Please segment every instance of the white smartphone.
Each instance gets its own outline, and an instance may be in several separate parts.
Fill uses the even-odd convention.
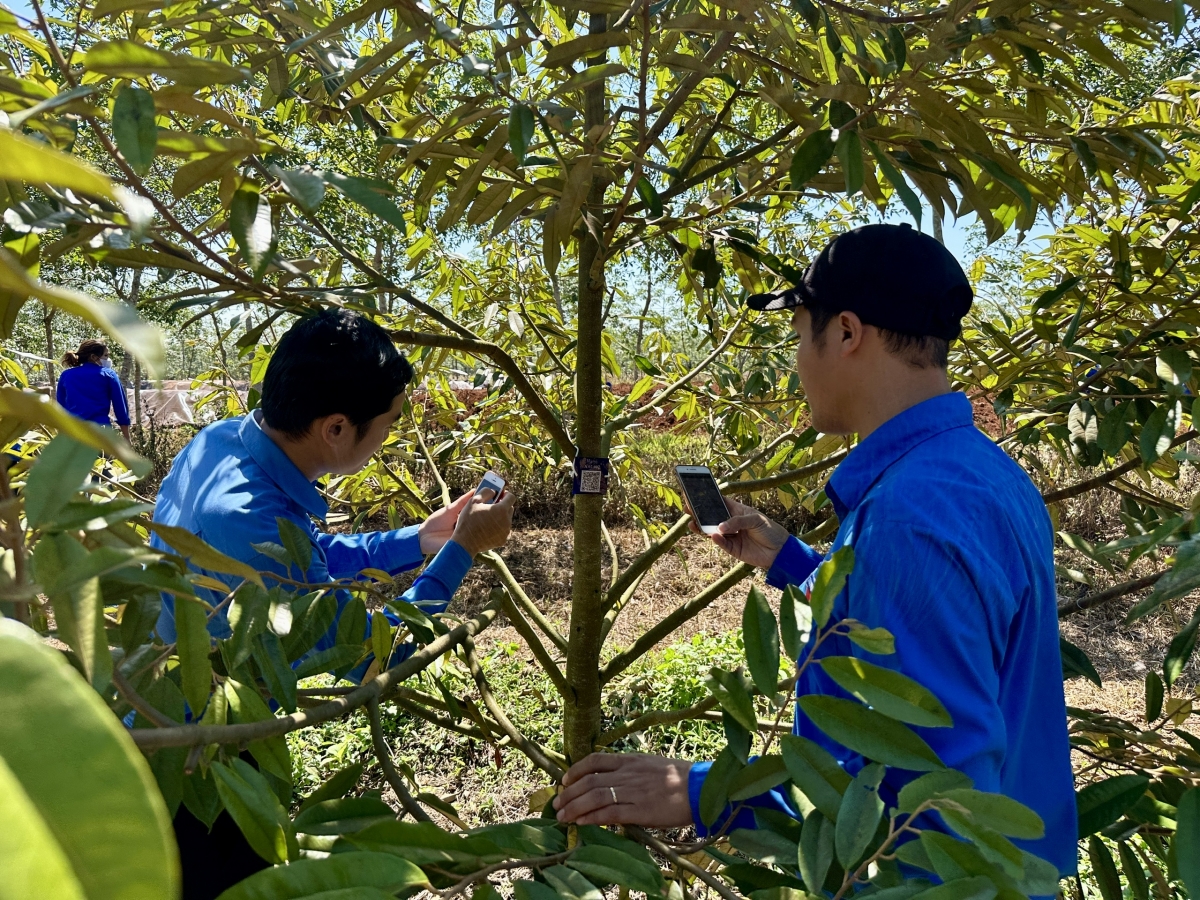
[[[506,484],[506,480],[493,471],[488,470],[483,477],[475,493],[488,488],[494,492],[494,496],[490,502],[494,502],[500,498],[503,493]]]
[[[710,535],[716,533],[720,524],[731,517],[727,506],[710,469],[704,466],[675,466],[675,472],[688,504],[702,533]]]

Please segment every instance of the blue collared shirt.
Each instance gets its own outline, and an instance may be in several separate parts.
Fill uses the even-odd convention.
[[[222,552],[259,570],[288,575],[283,565],[252,548],[255,543],[280,542],[278,518],[289,519],[310,534],[313,560],[304,581],[315,584],[356,576],[364,568],[376,568],[394,575],[423,563],[417,525],[393,531],[348,535],[331,535],[318,530],[313,519],[324,520],[329,509],[325,500],[279,447],[262,430],[255,414],[217,422],[203,429],[177,457],[159,491],[153,521],[185,528]],[[402,598],[431,614],[443,612],[473,562],[468,552],[452,540],[445,545]],[[174,602],[165,594],[156,632],[167,644],[175,641]],[[209,622],[210,634],[219,639],[232,634],[223,610]],[[337,622],[314,646],[314,652],[334,646]],[[199,570],[235,588],[238,577]],[[392,659],[393,666],[411,653],[412,645],[398,648]],[[196,591],[215,606],[222,598],[204,588]],[[350,597],[344,590],[337,594],[339,616]],[[169,549],[156,535],[150,543],[160,549]],[[368,666],[359,664],[359,677]]]
[[[87,362],[76,367],[64,369],[58,377],[56,396],[57,402],[74,415],[87,421],[106,426],[111,426],[110,407],[119,426],[128,426],[130,422],[125,391],[116,372],[93,362]]]
[[[896,654],[875,657],[841,636],[824,642],[816,656],[849,655],[900,671],[933,691],[952,716],[953,728],[915,728],[947,765],[968,774],[978,790],[1007,794],[1038,812],[1045,824],[1045,838],[1015,843],[1056,865],[1063,876],[1076,872],[1077,820],[1062,681],[1051,526],[1042,498],[1024,471],[974,425],[972,406],[964,394],[952,393],[927,400],[894,417],[860,443],[832,475],[825,491],[842,523],[830,551],[853,545],[856,564],[834,606],[832,621],[851,617],[895,636]],[[766,577],[772,586],[807,585],[823,556],[791,537]],[[823,735],[797,706],[794,732],[824,745],[852,775],[861,770],[863,758]],[[807,667],[796,694],[847,696],[817,665]],[[698,798],[709,764],[693,765],[688,784],[694,817],[699,827]],[[880,790],[888,805],[914,773],[891,769]],[[778,791],[752,800],[753,805],[787,809]],[[745,809],[734,827],[753,827],[752,815]]]

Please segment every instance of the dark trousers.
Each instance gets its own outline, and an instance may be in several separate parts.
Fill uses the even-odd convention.
[[[225,890],[252,874],[270,866],[251,847],[227,811],[222,810],[210,830],[181,803],[173,822],[180,854],[182,881],[182,900],[214,900]],[[250,753],[243,753],[242,758],[255,765]]]

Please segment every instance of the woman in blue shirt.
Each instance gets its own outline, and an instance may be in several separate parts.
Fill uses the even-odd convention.
[[[83,341],[75,352],[68,351],[61,360],[65,368],[59,378],[57,388],[57,402],[74,415],[95,424],[111,427],[110,410],[114,413],[118,426],[126,440],[130,439],[130,422],[125,392],[119,377],[113,369],[108,349],[103,342],[91,339]]]

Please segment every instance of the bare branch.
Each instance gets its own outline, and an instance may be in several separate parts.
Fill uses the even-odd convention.
[[[1153,585],[1171,570],[1165,569],[1154,573],[1116,585],[1105,590],[1093,593],[1077,599],[1063,602],[1057,605],[1057,614],[1060,619],[1106,603]]]
[[[538,626],[560,652],[566,653],[567,641],[537,608],[508,568],[502,557],[494,551],[489,551],[480,555],[481,559],[498,574],[514,600],[518,603],[525,614]]]
[[[135,730],[131,734],[134,741],[142,750],[154,750],[166,747],[221,743],[240,743],[282,735],[340,717],[371,702],[386,697],[388,691],[431,664],[448,651],[489,626],[497,614],[497,606],[489,603],[476,618],[466,622],[419,650],[406,660],[376,677],[351,693],[316,707],[284,716],[254,722],[223,726],[207,726],[189,725],[151,730]]]
[[[628,836],[651,848],[668,859],[676,866],[691,873],[726,900],[741,900],[738,894],[732,890],[720,879],[679,854],[664,843],[640,827],[629,825],[625,829]]]
[[[753,573],[754,567],[744,563],[739,563],[694,597],[683,604],[638,638],[632,646],[612,659],[600,672],[601,684],[606,683],[656,646],[662,640],[682,625],[697,615],[736,584]]]
[[[112,676],[114,685],[118,691],[135,710],[159,728],[179,727],[181,724],[158,710],[139,694],[121,673],[118,667],[114,667]]]
[[[756,479],[734,481],[721,485],[722,494],[737,496],[744,495],[798,481],[831,468],[845,458],[849,451],[843,449],[799,468]]]
[[[510,622],[522,637],[539,663],[550,679],[561,696],[567,696],[569,689],[561,670],[535,632],[529,622],[519,609],[509,593],[501,588],[497,588],[493,595],[498,591],[503,605],[503,609]]]
[[[412,796],[399,773],[396,769],[382,731],[377,699],[371,699],[367,704],[374,750],[385,777],[395,793],[404,810],[417,821],[428,822],[433,821]]]
[[[469,636],[462,645],[466,662],[486,707],[496,721],[502,731],[509,737],[510,741],[536,765],[550,775],[556,781],[560,781],[566,770],[557,762],[553,760],[539,747],[524,736],[513,724],[496,701],[476,656],[473,641]]]
[[[1138,456],[1110,470],[1102,475],[1089,479],[1066,488],[1048,492],[1043,494],[1043,500],[1047,505],[1076,497],[1105,485],[1119,478],[1128,472],[1147,466],[1142,458]],[[1176,437],[1169,446],[1168,450],[1195,438],[1200,432],[1192,429]]]

